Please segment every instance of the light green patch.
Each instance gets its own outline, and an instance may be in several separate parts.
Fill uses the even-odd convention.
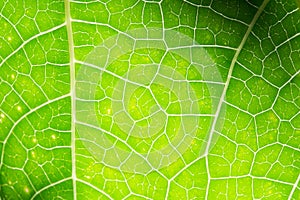
[[[250,151],[248,147],[242,146],[238,146],[236,153],[236,157],[232,165],[231,175],[234,176],[238,176],[245,175],[249,174],[250,171],[252,166],[254,154]]]
[[[258,146],[261,147],[262,147],[268,144],[271,144],[277,141],[279,125],[279,120],[277,116],[273,111],[268,111],[264,113],[259,115],[257,115],[256,119],[255,117],[258,135]]]
[[[130,190],[131,189],[133,193],[145,196],[150,196],[154,199],[160,199],[165,197],[165,192],[166,194],[165,188],[167,185],[167,181],[157,173],[153,172],[146,175],[132,174],[127,174],[126,177],[130,186]]]
[[[232,178],[230,179],[212,180],[210,184],[210,187],[208,199],[235,199],[235,198],[242,199],[252,199],[252,193],[251,189],[252,185],[252,180],[249,178],[243,178],[235,179],[237,178]]]
[[[292,79],[291,82],[281,89],[279,96],[274,106],[274,111],[283,119],[289,120],[291,119],[298,114],[300,102],[299,99],[300,90],[297,86],[300,82],[300,80],[299,75]]]
[[[244,144],[246,145],[253,150],[257,150],[257,136],[255,132],[255,127],[254,118],[250,116],[250,115],[231,106],[227,105],[223,107],[223,110],[226,109],[226,113],[224,117],[220,119],[217,129],[220,133],[221,132],[231,139],[235,141],[239,144]]]
[[[56,196],[64,199],[73,198],[73,188],[72,182],[71,180],[67,180],[53,186],[52,186],[46,190],[44,190],[39,194],[35,197],[38,198],[43,199],[48,197],[51,196]]]
[[[283,184],[270,181],[261,179],[255,179],[253,180],[254,196],[255,198],[266,199],[287,199],[291,190],[291,186]]]
[[[20,37],[12,24],[7,21],[7,19],[1,16],[0,19],[0,28],[1,26],[0,35],[1,35],[0,40],[1,51],[0,54],[0,60],[1,62],[14,51],[17,47],[21,45],[22,41]],[[12,9],[14,8],[9,8]]]
[[[197,197],[201,198],[205,196],[206,190],[207,185],[206,184],[207,178],[208,180],[207,174],[205,170],[205,162],[203,159],[193,164],[193,165],[186,169],[177,176],[171,184],[170,189],[170,198],[175,198],[179,197],[183,198],[188,197],[188,199],[192,199]]]
[[[274,144],[274,145],[267,147],[263,149],[256,153],[254,161],[254,164],[252,168],[252,172],[251,173],[256,176],[262,177],[267,176],[268,171],[269,171],[272,166],[272,163],[274,163],[279,160],[278,159],[281,151],[282,151],[282,147],[283,146]]]

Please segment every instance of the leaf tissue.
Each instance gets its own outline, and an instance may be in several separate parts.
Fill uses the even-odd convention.
[[[0,4],[0,199],[6,200],[53,199],[79,200],[90,199],[171,199],[262,199],[295,200],[300,199],[300,20],[299,1],[268,0],[51,0],[2,0]]]

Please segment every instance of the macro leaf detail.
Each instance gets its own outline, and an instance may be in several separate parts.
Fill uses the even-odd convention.
[[[266,0],[159,0],[145,0],[111,1],[59,0],[51,1],[5,0],[0,3],[0,199],[79,199],[283,199],[300,199],[300,15],[298,1]]]

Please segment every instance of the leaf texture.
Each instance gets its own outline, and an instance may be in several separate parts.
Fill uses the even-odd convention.
[[[0,187],[0,199],[6,200],[49,199],[277,199],[300,199],[300,16],[298,1],[268,0],[135,0],[53,1],[5,0],[0,2]]]

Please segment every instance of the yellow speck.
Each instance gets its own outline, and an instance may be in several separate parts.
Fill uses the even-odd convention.
[[[272,122],[276,122],[277,120],[277,119],[273,114],[272,116],[271,114],[270,119]]]
[[[204,106],[206,104],[202,101],[199,102],[200,106]]]
[[[107,114],[111,114],[111,110],[110,108],[107,110]]]
[[[85,175],[86,178],[89,179],[92,177]]]
[[[25,187],[24,190],[26,193],[29,193],[29,191],[28,187]]]
[[[21,106],[17,106],[17,110],[20,111],[22,110]]]
[[[55,135],[51,135],[52,140],[53,139],[56,139],[56,136]]]
[[[11,74],[11,78],[14,79],[15,79],[15,75],[13,74]]]
[[[2,123],[2,119],[0,119],[0,123]]]
[[[38,141],[36,140],[38,139],[34,138],[31,140],[35,143]]]
[[[34,151],[31,152],[31,153],[34,158],[35,156],[36,155]]]
[[[11,41],[12,39],[13,38],[9,36],[8,39],[8,41]]]
[[[2,112],[1,114],[1,118],[5,118],[5,116]]]
[[[11,185],[13,183],[10,181],[8,181],[8,184]]]

